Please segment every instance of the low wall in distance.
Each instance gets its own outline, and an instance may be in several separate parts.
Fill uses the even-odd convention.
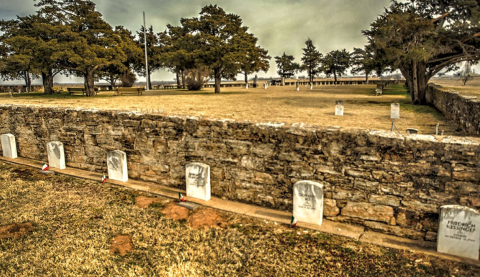
[[[2,105],[0,109],[0,133],[11,133],[16,136],[19,156],[47,161],[46,144],[50,141],[60,141],[64,143],[67,167],[84,169],[101,173],[107,171],[106,154],[112,150],[121,150],[127,153],[129,177],[178,188],[185,189],[185,165],[192,162],[201,162],[211,166],[212,194],[221,198],[284,210],[292,211],[292,188],[295,181],[310,180],[324,184],[324,216],[331,220],[358,224],[374,230],[416,239],[435,240],[438,227],[439,207],[448,204],[457,204],[480,209],[480,139],[418,135],[402,136],[379,131],[310,127],[214,120],[197,118],[108,111],[33,107]]]
[[[474,136],[480,136],[480,99],[474,96],[469,96],[461,95],[457,92],[451,91],[440,86],[433,85],[429,85],[426,96],[427,102],[434,106],[439,110],[450,120],[458,124],[460,128],[468,134]]]

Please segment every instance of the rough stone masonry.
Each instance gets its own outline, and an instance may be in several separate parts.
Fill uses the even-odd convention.
[[[324,194],[324,215],[327,219],[363,225],[371,229],[401,236],[418,239],[435,240],[439,222],[439,207],[443,205],[460,205],[476,208],[480,208],[480,139],[417,135],[403,137],[385,132],[352,129],[346,130],[336,128],[288,126],[281,124],[269,124],[213,120],[197,118],[133,113],[127,112],[0,105],[0,133],[13,133],[17,139],[19,156],[41,160],[47,160],[46,144],[50,141],[59,141],[64,144],[67,166],[98,172],[105,172],[107,168],[106,156],[108,151],[119,150],[127,153],[129,177],[174,187],[185,189],[185,166],[190,163],[201,162],[210,166],[212,194],[226,199],[291,211],[293,184],[300,180],[310,180],[323,184]]]

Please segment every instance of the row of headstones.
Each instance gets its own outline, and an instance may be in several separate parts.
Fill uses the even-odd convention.
[[[437,241],[437,251],[440,252],[474,259],[478,259],[480,247],[480,213],[471,208],[454,205],[441,206],[440,222]],[[321,225],[323,218],[323,184],[311,181],[297,181],[293,187],[293,209],[292,224],[297,221]],[[186,196],[208,201],[211,197],[210,166],[202,163],[191,163],[186,165]],[[124,182],[128,181],[127,157],[124,151],[115,150],[107,153],[108,178]],[[47,148],[49,164],[53,168],[66,169],[63,143],[57,141],[47,143]],[[15,138],[13,134],[1,134],[1,141],[4,157],[11,158],[17,158]]]
[[[391,103],[391,114],[390,118],[393,119],[399,119],[400,117],[400,104],[398,103]],[[344,104],[343,100],[336,100],[335,111],[335,115],[338,116],[343,116],[344,114]]]

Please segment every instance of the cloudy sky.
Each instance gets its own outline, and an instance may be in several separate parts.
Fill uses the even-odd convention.
[[[180,25],[180,18],[196,17],[203,6],[210,4],[217,4],[227,12],[239,15],[243,20],[245,26],[249,27],[249,31],[257,37],[259,45],[268,50],[271,57],[270,70],[266,73],[260,72],[259,76],[276,77],[276,67],[273,57],[281,55],[285,52],[295,56],[298,63],[302,55],[302,49],[306,40],[310,37],[319,51],[324,54],[335,49],[346,49],[350,51],[355,47],[363,47],[367,42],[361,31],[369,28],[370,23],[374,21],[384,10],[389,4],[391,0],[218,0],[214,2],[198,0],[93,0],[106,21],[113,26],[122,25],[133,31],[138,31],[143,24],[143,10],[146,14],[146,26],[153,26],[155,33],[165,30],[167,24]],[[0,18],[7,20],[33,13],[37,10],[33,0],[0,0]],[[172,80],[174,75],[165,71],[160,71],[153,74],[153,80]],[[54,79],[59,81],[68,80],[63,77]]]

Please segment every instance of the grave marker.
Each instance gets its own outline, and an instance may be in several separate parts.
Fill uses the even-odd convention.
[[[111,151],[107,153],[108,178],[112,180],[116,180],[124,182],[128,181],[128,180],[127,157],[125,152],[118,150],[114,150],[116,151]]]
[[[400,117],[400,104],[398,103],[392,103],[391,106],[391,119],[399,119]]]
[[[338,116],[343,116],[344,114],[344,109],[343,100],[338,100],[336,101],[335,110],[335,115]]]
[[[440,252],[478,260],[479,256],[480,240],[480,213],[473,209],[467,207],[456,205],[447,205],[441,207],[438,236],[437,241],[437,251]]]
[[[64,149],[63,143],[59,141],[54,141],[47,143],[47,151],[49,166],[53,168],[65,169],[66,167]]]
[[[323,218],[323,185],[315,182],[309,181],[299,181],[294,184],[293,191],[293,214],[295,218],[299,221],[321,225]]]
[[[296,82],[296,91],[299,91],[300,89],[299,84],[300,83]]]
[[[210,200],[211,196],[210,173],[210,168],[208,165],[201,163],[192,163],[186,165],[186,190],[187,196],[197,198],[206,201]]]
[[[409,127],[406,131],[407,134],[418,134],[418,129],[410,128]]]
[[[11,158],[13,159],[17,158],[17,152],[15,136],[12,134],[2,134],[1,137],[1,141],[3,153],[3,156],[7,158]]]

